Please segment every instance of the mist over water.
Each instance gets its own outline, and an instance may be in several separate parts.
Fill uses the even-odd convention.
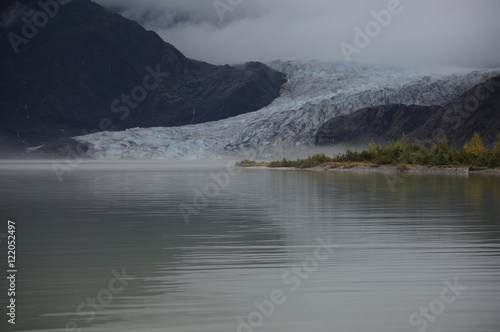
[[[497,313],[500,306],[500,226],[498,222],[500,189],[498,177],[470,175],[462,176],[415,175],[397,183],[392,191],[384,175],[342,172],[282,171],[226,168],[226,162],[204,165],[182,162],[142,162],[125,163],[85,163],[59,181],[47,164],[32,164],[22,169],[0,165],[1,218],[16,220],[18,248],[18,331],[64,331],[66,326],[77,326],[85,331],[237,331],[258,310],[254,302],[265,303],[277,289],[282,292],[282,300],[254,331],[416,331],[427,321],[429,331],[494,331],[500,324]],[[441,298],[441,293],[457,277],[460,294],[438,315],[428,311],[435,319],[432,323],[419,315],[410,326],[411,315]],[[102,298],[115,274],[124,272],[129,278],[124,286],[99,310],[88,305],[87,298]],[[192,204],[198,192],[202,192],[220,179],[218,194],[212,187],[205,203]],[[179,208],[182,203],[197,209],[187,225]],[[331,243],[331,247],[317,249],[322,241]],[[2,321],[2,330],[13,330]]]
[[[500,2],[481,0],[357,0],[204,0],[92,0],[150,30],[141,32],[136,23],[122,21],[87,2],[63,15],[62,0],[31,1],[36,13],[18,1],[0,13],[0,27],[5,32],[6,78],[3,106],[6,122],[0,131],[2,158],[54,155],[70,155],[64,160],[0,160],[0,268],[6,275],[0,275],[0,331],[45,332],[216,332],[374,332],[492,332],[500,330],[500,176],[472,174],[387,174],[339,169],[335,171],[249,168],[233,167],[241,158],[259,161],[304,158],[321,152],[333,157],[349,148],[360,151],[367,146],[319,147],[321,129],[333,118],[378,105],[444,106],[457,103],[457,129],[481,127],[481,121],[468,121],[494,98],[473,87],[499,74],[500,28]],[[131,120],[187,107],[189,115],[180,115],[178,126],[145,128]],[[287,76],[285,85],[270,71],[246,67],[243,76],[233,77],[230,67],[216,68],[186,59],[182,56],[219,65],[259,61]],[[228,116],[252,99],[266,101],[242,114],[218,121],[200,114],[196,96],[204,95],[203,103]],[[103,130],[126,126],[123,132],[106,131],[53,142],[38,150],[32,145],[26,155],[24,144],[39,145],[59,136],[87,132],[89,122]],[[87,50],[76,54],[77,62],[61,58],[70,45],[61,40],[85,41]],[[84,149],[90,159],[81,160],[71,149]],[[470,98],[460,99],[468,90],[477,105],[471,110]],[[73,77],[66,85],[50,77]],[[105,118],[90,120],[103,109]],[[262,88],[275,93],[263,99]],[[160,38],[183,53],[161,44]],[[101,39],[95,40],[96,29],[102,30]],[[347,139],[337,135],[329,143]],[[77,30],[65,28],[79,22]]]

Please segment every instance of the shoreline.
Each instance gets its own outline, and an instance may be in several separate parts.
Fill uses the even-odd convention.
[[[476,170],[468,166],[457,166],[449,165],[437,166],[415,165],[404,165],[405,170],[400,170],[398,166],[390,165],[382,165],[360,164],[353,165],[351,164],[341,164],[317,166],[308,168],[284,167],[270,167],[265,164],[260,165],[246,166],[235,166],[240,168],[278,170],[312,171],[335,172],[367,172],[393,174],[437,174],[468,175],[472,174],[493,175],[500,175],[500,168]]]

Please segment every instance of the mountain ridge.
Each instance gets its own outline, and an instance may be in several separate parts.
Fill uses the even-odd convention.
[[[163,41],[155,32],[147,31],[137,23],[110,12],[99,5],[88,0],[74,0],[58,6],[58,12],[37,30],[36,35],[27,42],[18,44],[19,52],[15,52],[7,36],[13,33],[21,37],[26,20],[32,22],[33,17],[20,15],[17,22],[0,28],[0,151],[3,146],[19,145],[24,146],[41,144],[62,137],[79,135],[100,130],[121,130],[134,127],[175,126],[217,120],[261,109],[279,96],[280,89],[285,80],[285,75],[256,62],[235,66],[217,66],[187,58],[172,45]],[[37,1],[21,1],[19,7],[26,13],[44,12]]]
[[[497,135],[500,131],[500,76],[496,76],[475,86],[448,104],[443,107],[437,105],[427,106],[405,105],[384,105],[362,109],[348,115],[340,116],[327,121],[318,130],[315,140],[316,144],[322,146],[348,143],[353,145],[366,144],[372,140],[378,144],[385,144],[391,140],[396,140],[404,134],[413,142],[430,147],[437,142],[441,135],[446,135],[450,147],[461,148],[468,139],[476,132],[482,135],[483,142],[488,148],[492,148],[497,139]]]

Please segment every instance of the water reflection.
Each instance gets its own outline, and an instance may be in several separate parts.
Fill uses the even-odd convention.
[[[202,168],[163,167],[157,164],[132,169],[88,166],[69,174],[62,183],[48,170],[1,170],[2,216],[18,221],[19,271],[19,323],[16,330],[36,330],[63,331],[69,320],[89,331],[237,331],[239,317],[246,318],[256,308],[253,302],[266,300],[274,289],[281,289],[287,298],[256,330],[261,331],[417,331],[408,322],[408,318],[418,307],[427,305],[440,294],[444,280],[458,277],[468,288],[429,328],[434,331],[490,331],[500,325],[496,310],[500,305],[500,241],[498,177],[477,175],[467,177],[417,175],[408,177],[391,189],[384,174],[370,174],[255,170],[246,169],[236,176],[186,224],[179,210],[179,204],[192,202],[195,192],[211,181],[210,172],[221,170],[225,164]],[[340,246],[308,276],[294,292],[283,279],[283,274],[312,256],[320,238]],[[134,279],[90,320],[90,310],[77,313],[77,306],[107,287],[113,270],[120,271],[124,268]]]

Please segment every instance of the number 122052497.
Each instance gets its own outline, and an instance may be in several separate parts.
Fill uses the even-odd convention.
[[[15,265],[16,261],[15,257],[16,255],[16,249],[15,226],[15,222],[8,220],[8,234],[9,234],[7,238],[8,250],[8,265],[9,269],[15,269]]]

